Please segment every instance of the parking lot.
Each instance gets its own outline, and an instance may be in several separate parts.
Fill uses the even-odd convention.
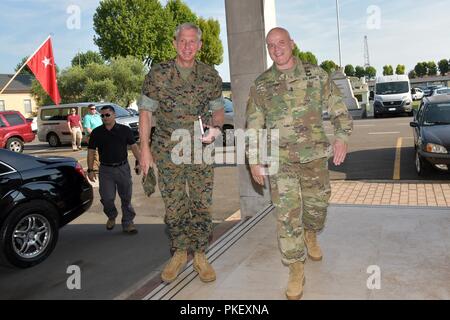
[[[108,233],[103,226],[106,220],[99,200],[98,189],[94,183],[94,202],[90,210],[60,231],[60,238],[55,250],[47,260],[34,268],[23,270],[0,268],[0,298],[5,299],[15,298],[24,299],[113,299],[126,292],[135,284],[158,275],[164,262],[170,257],[168,241],[163,220],[164,206],[158,190],[150,199],[144,196],[140,184],[140,177],[133,175],[134,188],[133,203],[137,212],[136,222],[140,233],[136,236],[129,236],[122,234],[120,228]],[[444,186],[450,186],[450,177],[448,173],[435,172],[426,177],[420,177],[416,174],[414,166],[414,147],[410,117],[394,117],[377,119],[354,120],[354,132],[350,139],[348,156],[344,165],[337,167],[330,165],[333,192],[340,192],[337,187],[347,186],[345,193],[354,193],[357,187],[347,188],[353,183],[393,185],[393,183],[437,183]],[[222,165],[216,168],[215,175],[214,204],[212,210],[215,223],[221,223],[239,210],[239,197],[237,169],[235,165]],[[74,157],[86,168],[86,147],[82,151],[72,152],[70,145],[52,149],[45,143],[35,141],[25,146],[25,153],[40,156],[56,155]],[[71,265],[80,266],[82,273],[82,290],[69,290],[65,284],[69,276],[66,269]],[[338,204],[342,196],[335,193],[330,201]],[[332,126],[326,121],[327,134],[332,135]],[[233,148],[228,148],[228,152],[233,152]],[[393,186],[389,192],[396,191]]]

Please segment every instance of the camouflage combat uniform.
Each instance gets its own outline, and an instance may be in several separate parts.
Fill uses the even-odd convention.
[[[152,67],[143,84],[142,95],[139,102],[140,110],[150,110],[156,118],[156,125],[152,143],[152,154],[157,165],[159,186],[166,208],[165,221],[168,227],[173,249],[185,250],[204,251],[208,244],[208,239],[212,229],[212,219],[209,209],[212,203],[213,177],[213,165],[201,164],[173,164],[171,157],[171,151],[178,141],[171,141],[171,135],[175,130],[180,129],[188,130],[193,144],[194,132],[194,123],[200,115],[204,123],[209,123],[212,112],[223,108],[222,85],[222,80],[215,69],[197,60],[187,80],[182,78],[174,60],[172,60]],[[186,182],[189,190],[189,195],[186,190]]]
[[[320,231],[324,226],[331,189],[329,181],[328,158],[332,156],[332,148],[323,128],[322,111],[327,110],[334,126],[336,138],[346,142],[352,130],[352,120],[344,103],[339,90],[325,71],[319,67],[303,63],[297,59],[295,67],[289,71],[281,72],[274,65],[257,78],[251,89],[247,107],[247,129],[279,129],[279,169],[277,173],[269,177],[271,187],[272,201],[277,209],[278,231],[278,241],[282,256],[282,261],[286,264],[305,260],[306,256],[303,234],[304,229]]]

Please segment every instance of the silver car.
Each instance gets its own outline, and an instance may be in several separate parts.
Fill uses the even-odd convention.
[[[75,103],[59,105],[44,106],[39,108],[37,120],[38,132],[38,139],[42,142],[48,142],[51,147],[56,147],[62,144],[71,144],[71,135],[67,123],[67,118],[71,108],[77,108],[77,113],[81,118],[83,123],[83,118],[88,112],[88,105],[93,104],[95,105],[98,113],[103,106],[111,106],[115,109],[117,123],[129,126],[132,130],[136,141],[139,137],[139,117],[135,115],[131,115],[127,110],[114,103],[96,103],[87,102],[83,103]],[[85,133],[83,130],[83,141],[85,141]]]

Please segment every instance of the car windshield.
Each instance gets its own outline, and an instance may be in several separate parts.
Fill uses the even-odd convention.
[[[445,94],[450,93],[450,88],[444,88],[442,89],[438,89],[436,90],[437,94]]]
[[[113,106],[115,110],[116,118],[125,117],[130,117],[130,113],[123,108],[117,105],[111,105]],[[97,111],[100,112],[100,110],[104,105],[99,105],[101,106],[97,106]]]
[[[429,104],[425,110],[423,121],[423,125],[443,125],[450,124],[450,103],[440,103],[436,104]]]
[[[376,86],[376,94],[378,95],[399,94],[404,93],[408,93],[409,91],[409,85],[407,81],[403,81],[399,82],[395,82],[377,83]]]

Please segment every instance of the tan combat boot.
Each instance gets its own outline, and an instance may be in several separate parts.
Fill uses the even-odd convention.
[[[164,282],[169,283],[174,281],[178,276],[181,270],[183,269],[187,262],[187,251],[185,250],[177,250],[174,254],[169,262],[164,268],[161,274],[161,278]]]
[[[216,275],[214,270],[207,260],[205,253],[201,252],[195,252],[193,265],[194,269],[199,275],[201,281],[206,282],[210,282],[216,280]]]
[[[286,295],[288,300],[298,300],[302,298],[303,292],[303,287],[305,282],[304,269],[304,262],[299,261],[289,265],[289,278],[287,287],[286,291]]]
[[[322,260],[322,252],[320,247],[317,241],[316,232],[311,230],[305,230],[305,243],[307,248],[308,256],[314,261],[318,261]]]

